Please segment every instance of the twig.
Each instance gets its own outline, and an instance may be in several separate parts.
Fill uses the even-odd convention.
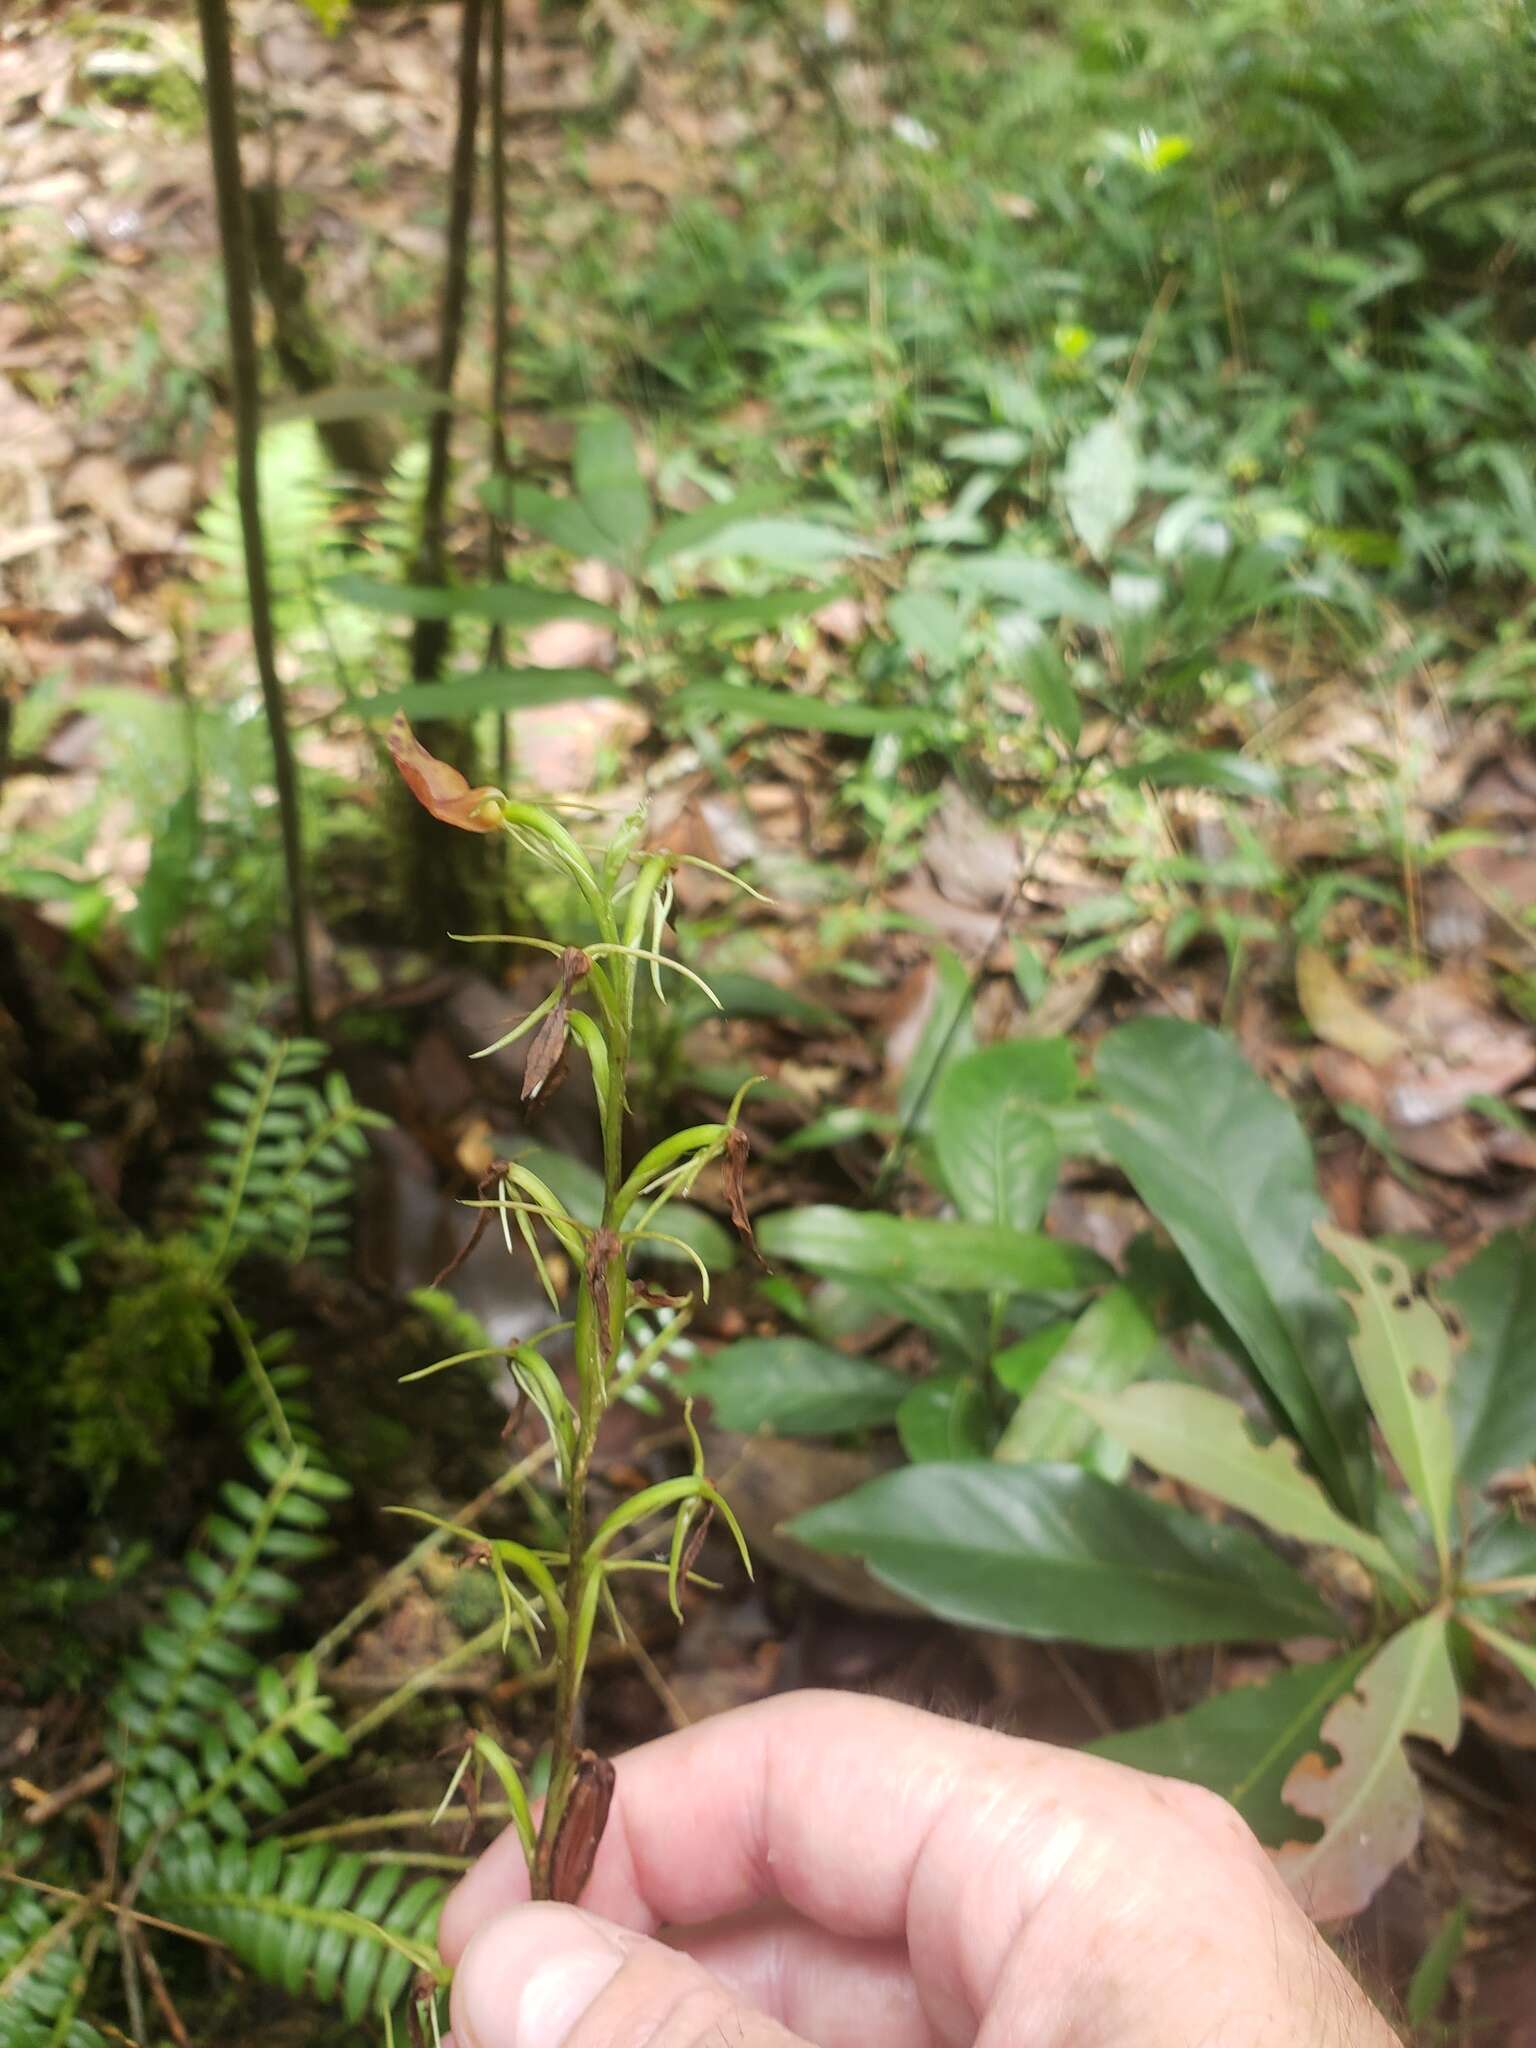
[[[237,106],[226,0],[198,0],[207,104],[207,122],[218,218],[228,329],[232,403],[236,440],[236,480],[253,648],[271,747],[281,829],[298,1014],[302,1031],[314,1031],[314,1009],[308,946],[307,903],[297,782],[276,660],[271,601],[261,517],[258,460],[260,384],[252,298],[250,242],[241,168]]]
[[[109,1759],[103,1759],[62,1787],[37,1799],[25,1810],[24,1819],[28,1825],[37,1826],[52,1820],[71,1806],[111,1783],[116,1774],[116,1765]]]

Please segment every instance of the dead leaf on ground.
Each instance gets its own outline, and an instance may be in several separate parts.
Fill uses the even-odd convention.
[[[1372,1066],[1381,1066],[1407,1051],[1407,1038],[1364,1005],[1322,949],[1305,945],[1299,949],[1296,964],[1296,989],[1300,1010],[1316,1036],[1325,1043],[1350,1053]]]

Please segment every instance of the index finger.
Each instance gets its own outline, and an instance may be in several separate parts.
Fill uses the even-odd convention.
[[[648,1935],[663,1926],[693,1927],[773,1899],[838,1935],[904,1943],[917,1970],[975,2011],[987,2002],[1010,1946],[1035,1908],[1071,1866],[1076,1890],[1113,1878],[1133,1895],[1140,1887],[1134,1834],[1155,1835],[1161,1825],[1194,1836],[1184,1789],[1087,1757],[957,1723],[885,1700],[798,1692],[698,1724],[619,1758],[613,1807],[583,1904],[598,1914]],[[454,1892],[443,1912],[439,1941],[450,1965],[485,1919],[528,1898],[527,1876],[517,1838],[509,1829]],[[1157,1876],[1154,1897],[1165,1899],[1165,1877]]]

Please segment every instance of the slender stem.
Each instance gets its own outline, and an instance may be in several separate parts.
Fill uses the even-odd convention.
[[[462,340],[469,274],[468,247],[474,195],[475,141],[479,110],[479,56],[485,0],[462,0],[457,77],[457,122],[452,157],[444,274],[434,381],[435,391],[445,399],[452,395]],[[421,531],[414,573],[417,582],[434,586],[444,581],[452,409],[446,404],[432,411],[428,442],[428,470],[423,494]],[[411,642],[412,677],[417,682],[435,681],[448,645],[448,621],[441,619],[417,620]],[[430,726],[422,725],[424,744],[438,748]],[[201,0],[205,7],[217,0]]]
[[[303,1031],[313,1031],[314,1013],[308,945],[306,886],[297,780],[276,663],[271,600],[261,520],[258,460],[259,418],[259,369],[251,285],[250,237],[242,177],[229,19],[225,0],[198,0],[205,78],[208,131],[217,206],[226,305],[233,410],[236,440],[236,480],[253,648],[272,753],[284,858],[297,1009]]]
[[[510,487],[510,458],[505,430],[510,344],[510,276],[505,81],[506,0],[489,0],[489,121],[493,267],[490,449],[492,477],[504,494]],[[505,566],[505,516],[507,508],[504,499],[491,514],[488,531],[488,570],[492,583],[503,581]],[[510,779],[512,748],[510,718],[504,711],[498,718],[497,781],[504,788]],[[487,650],[487,667],[495,669],[504,661],[504,626],[498,619],[491,627]]]

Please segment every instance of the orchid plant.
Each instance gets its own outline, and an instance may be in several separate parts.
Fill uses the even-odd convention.
[[[697,1265],[700,1297],[708,1299],[709,1273],[693,1249],[664,1229],[664,1205],[685,1197],[708,1165],[720,1161],[733,1221],[751,1242],[742,1184],[748,1139],[739,1122],[744,1088],[723,1120],[694,1125],[660,1141],[625,1168],[626,1079],[637,1003],[646,979],[660,1001],[668,972],[709,987],[663,949],[675,869],[693,858],[643,846],[644,813],[632,815],[603,855],[594,859],[552,811],[470,783],[458,770],[430,755],[399,716],[390,734],[390,750],[410,790],[434,817],[463,830],[509,835],[521,853],[571,884],[596,935],[576,945],[519,933],[480,940],[547,951],[558,964],[550,992],[487,1051],[530,1037],[521,1089],[525,1104],[543,1103],[563,1081],[572,1043],[588,1062],[601,1137],[603,1199],[596,1223],[575,1217],[543,1178],[515,1159],[496,1161],[473,1203],[479,1216],[464,1253],[495,1220],[510,1253],[525,1248],[556,1319],[528,1342],[456,1354],[425,1369],[428,1374],[487,1357],[505,1357],[520,1395],[547,1429],[564,1505],[564,1545],[549,1549],[461,1530],[472,1560],[490,1566],[502,1601],[505,1645],[517,1629],[553,1669],[555,1700],[547,1793],[538,1818],[515,1763],[491,1736],[479,1732],[467,1748],[458,1773],[477,1761],[500,1781],[527,1860],[533,1898],[576,1901],[590,1873],[612,1796],[613,1766],[581,1745],[583,1679],[600,1615],[624,1636],[613,1585],[624,1572],[663,1572],[676,1618],[709,1522],[718,1512],[751,1570],[740,1526],[705,1471],[702,1445],[686,1408],[691,1469],[646,1488],[596,1520],[587,1495],[602,1418],[619,1392],[646,1374],[681,1337],[693,1313],[694,1297],[660,1293],[634,1278],[630,1263],[646,1245],[661,1245]],[[626,1330],[633,1303],[664,1309],[669,1319],[626,1361]],[[566,1255],[576,1297],[567,1318],[541,1232]],[[574,1370],[564,1378],[547,1353],[558,1341],[569,1350]]]

